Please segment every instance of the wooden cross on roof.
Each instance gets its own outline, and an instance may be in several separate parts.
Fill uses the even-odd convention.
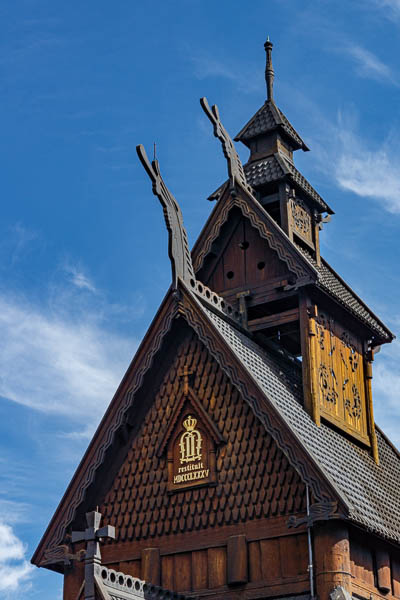
[[[86,513],[86,518],[88,526],[84,531],[73,531],[71,539],[72,543],[83,541],[87,543],[85,558],[85,600],[95,600],[95,571],[96,565],[100,565],[101,561],[100,542],[103,538],[115,539],[115,530],[114,526],[108,525],[100,528],[102,514],[96,511]]]

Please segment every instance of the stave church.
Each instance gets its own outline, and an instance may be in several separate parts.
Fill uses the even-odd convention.
[[[373,420],[373,360],[381,345],[393,341],[393,334],[320,254],[319,238],[334,211],[295,166],[294,151],[309,149],[275,101],[271,41],[266,40],[266,100],[234,139],[249,148],[249,160],[243,165],[216,107],[202,97],[200,104],[226,159],[227,172],[221,174],[221,186],[208,197],[215,205],[191,252],[179,205],[162,177],[157,159],[150,162],[142,145],[136,151],[163,211],[172,275],[171,285],[71,481],[32,558],[33,564],[64,575],[64,600],[196,599],[201,600],[371,600],[400,598],[400,454]]]

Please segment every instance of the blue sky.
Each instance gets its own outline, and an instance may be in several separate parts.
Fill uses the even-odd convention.
[[[62,576],[28,566],[29,560],[101,416],[170,283],[167,238],[160,206],[152,195],[148,179],[136,156],[135,145],[142,142],[150,155],[155,141],[163,175],[181,205],[191,244],[195,239],[212,207],[205,199],[226,178],[226,164],[198,101],[201,95],[218,104],[223,122],[233,137],[265,100],[263,44],[268,33],[274,43],[275,99],[311,149],[311,153],[296,153],[296,165],[337,213],[321,234],[322,253],[394,332],[400,330],[399,282],[400,168],[400,0],[254,0],[250,3],[236,0],[170,0],[166,2],[99,1],[9,0],[1,4],[0,67],[1,177],[0,258],[0,559],[0,598],[53,600],[62,598]],[[374,392],[376,420],[399,446],[400,410],[398,402],[400,345],[397,341],[382,350],[375,362]],[[245,147],[239,152],[246,161]]]

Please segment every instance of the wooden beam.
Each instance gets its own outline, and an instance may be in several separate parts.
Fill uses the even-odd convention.
[[[245,535],[235,535],[229,537],[227,543],[227,581],[228,585],[243,583],[247,583],[248,579],[248,567],[247,544]]]
[[[385,550],[380,549],[376,553],[377,579],[377,586],[381,592],[386,593],[391,592],[391,573],[390,558],[389,553]]]
[[[320,426],[320,406],[318,392],[318,377],[316,367],[316,357],[317,353],[316,344],[315,317],[317,316],[317,307],[311,303],[304,293],[301,293],[299,297],[300,317],[300,330],[302,361],[303,385],[305,408],[318,426]],[[309,311],[314,311],[315,314],[309,314]]]
[[[250,331],[257,331],[261,329],[265,329],[279,325],[281,325],[299,320],[299,308],[295,308],[271,315],[249,321],[248,324]]]
[[[279,195],[280,211],[281,227],[293,242],[293,234],[291,224],[291,217],[289,205],[289,188],[286,183],[281,183],[279,186]]]
[[[154,585],[160,585],[160,552],[159,548],[146,548],[142,550],[141,557],[141,578],[145,581],[150,583]]]
[[[367,418],[368,422],[367,426],[373,457],[377,465],[379,465],[379,455],[375,427],[373,411],[372,388],[372,369],[373,353],[367,349],[365,352],[364,366],[365,376],[365,387],[367,411]]]

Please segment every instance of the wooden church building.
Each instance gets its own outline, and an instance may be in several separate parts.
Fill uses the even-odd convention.
[[[319,235],[333,211],[295,166],[294,151],[309,149],[275,102],[273,91],[272,42],[265,42],[267,100],[234,139],[249,147],[249,161],[242,166],[233,142],[221,122],[217,107],[200,100],[227,160],[228,178],[210,197],[216,204],[191,253],[179,206],[162,179],[157,160],[150,163],[142,146],[136,148],[165,214],[173,282],[103,418],[34,555],[32,563],[64,574],[64,600],[128,600],[132,598],[196,598],[203,600],[267,599],[272,600],[371,600],[400,598],[400,454],[374,422],[372,384],[374,354],[382,344],[393,341],[393,334],[320,255]]]

